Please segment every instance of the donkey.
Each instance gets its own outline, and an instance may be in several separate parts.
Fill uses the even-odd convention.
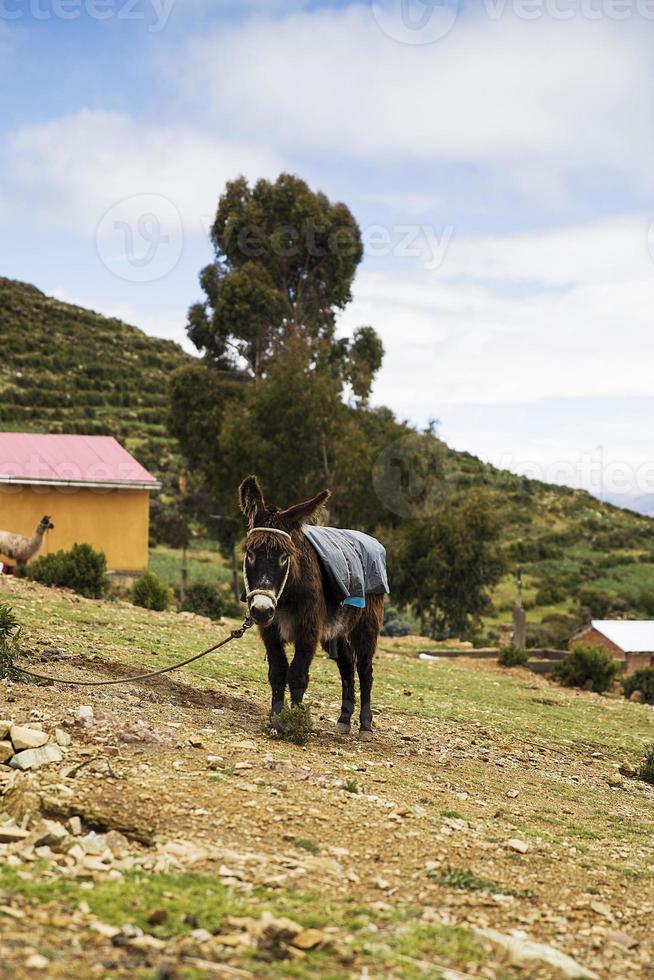
[[[371,692],[373,680],[373,660],[382,623],[384,598],[382,594],[367,594],[365,608],[344,606],[333,596],[315,551],[302,531],[303,525],[315,522],[316,515],[332,494],[326,489],[312,498],[285,509],[267,505],[257,478],[251,475],[240,484],[239,492],[241,509],[248,521],[248,533],[245,540],[243,571],[249,615],[258,627],[266,650],[273,716],[283,708],[287,684],[292,705],[301,705],[309,680],[309,668],[319,643],[326,649],[329,641],[335,642],[338,666],[342,682],[342,704],[337,726],[338,733],[349,734],[355,703],[354,668],[358,671],[360,690],[360,737],[372,738]],[[294,644],[294,655],[290,665],[285,652],[285,643]]]

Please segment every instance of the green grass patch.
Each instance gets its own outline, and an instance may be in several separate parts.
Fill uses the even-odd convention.
[[[494,880],[481,877],[477,875],[468,868],[454,868],[448,865],[442,871],[434,870],[427,873],[428,877],[435,883],[446,887],[474,892],[482,892],[490,894],[498,894],[516,897],[533,897],[535,893],[529,890],[518,890],[512,887],[503,886]]]
[[[300,838],[296,838],[293,842],[295,846],[314,854],[320,853],[321,849],[320,845],[310,839]]]

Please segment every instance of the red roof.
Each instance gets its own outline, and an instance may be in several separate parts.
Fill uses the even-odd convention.
[[[72,486],[120,487],[157,489],[159,485],[156,479],[123,448],[112,436],[47,435],[16,433],[0,433],[0,483],[49,484]]]

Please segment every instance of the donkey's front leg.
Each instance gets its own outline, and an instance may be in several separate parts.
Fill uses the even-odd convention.
[[[317,638],[313,643],[305,641],[295,644],[295,654],[288,671],[288,682],[292,706],[301,704],[309,682],[309,667],[314,656],[317,645]]]
[[[289,667],[283,643],[275,625],[259,629],[265,646],[268,663],[268,677],[271,689],[272,698],[271,715],[278,714],[283,708]]]

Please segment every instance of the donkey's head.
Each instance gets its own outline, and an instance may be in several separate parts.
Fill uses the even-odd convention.
[[[249,476],[240,484],[239,493],[241,510],[248,520],[248,532],[245,540],[243,572],[249,616],[260,626],[270,625],[274,618],[278,602],[288,582],[296,577],[299,571],[298,532],[303,524],[311,523],[320,509],[332,494],[326,489],[314,497],[283,510],[266,504],[258,479],[254,476]]]

